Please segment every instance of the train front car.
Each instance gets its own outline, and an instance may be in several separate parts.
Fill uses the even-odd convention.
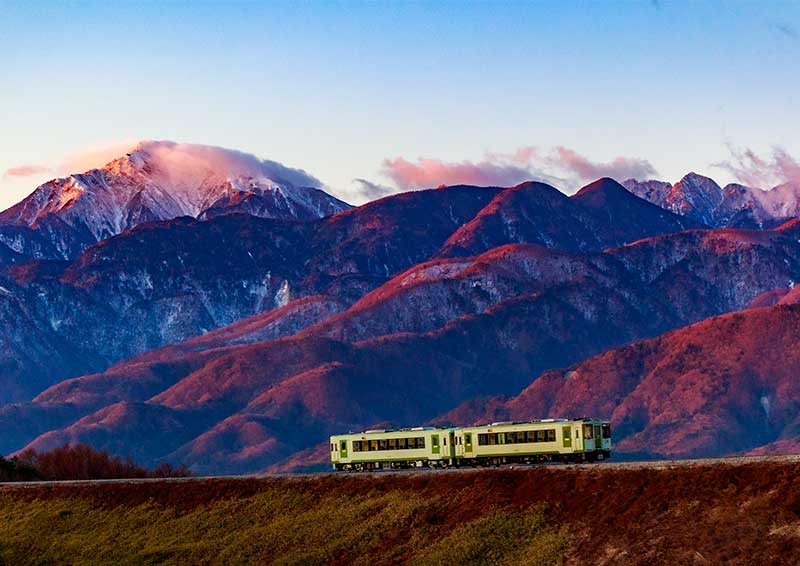
[[[604,460],[609,458],[611,454],[611,431],[609,421],[597,419],[583,419],[583,443],[584,453],[588,461]]]
[[[451,465],[454,460],[453,429],[447,429],[428,427],[418,427],[398,430],[370,430],[360,433],[330,436],[331,463],[334,470],[368,470],[422,467],[445,467]]]
[[[604,460],[610,457],[611,449],[610,426],[608,420],[586,419],[549,419],[525,422],[500,422],[487,425],[457,429],[457,461],[463,465],[498,465],[511,463],[560,462],[579,462]]]

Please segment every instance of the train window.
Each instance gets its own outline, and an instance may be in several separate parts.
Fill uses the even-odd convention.
[[[607,439],[611,438],[611,434],[610,425],[609,423],[606,423],[602,425],[602,438]]]
[[[488,436],[487,434],[479,433],[478,436],[478,445],[483,446],[488,444]]]
[[[377,451],[378,449],[378,440],[370,440],[369,443],[369,450],[372,451]]]
[[[353,441],[353,452],[360,452],[361,450],[361,441],[355,440],[357,441]]]
[[[443,437],[442,441],[442,445],[445,446],[447,445],[447,438],[445,437]]]
[[[423,437],[418,437],[417,440],[417,448],[425,448],[425,438]]]
[[[392,438],[388,440],[388,448],[389,450],[393,450],[397,448],[396,443],[396,439]]]
[[[525,443],[527,440],[527,436],[525,431],[518,431],[516,434],[516,442],[519,443]]]
[[[554,429],[549,429],[545,432],[547,432],[547,441],[550,442],[554,442],[556,439],[556,430]]]
[[[536,431],[535,432],[535,442],[544,442],[545,440],[545,435],[543,430],[538,430]]]
[[[386,450],[388,444],[386,439],[380,439],[379,442],[379,450]]]
[[[584,425],[584,438],[588,439],[592,439],[593,437],[593,427],[590,425]]]
[[[347,442],[346,440],[342,440],[340,443],[340,448],[343,452],[344,451],[347,449]]]

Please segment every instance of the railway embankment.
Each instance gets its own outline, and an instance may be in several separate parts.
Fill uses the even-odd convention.
[[[227,478],[160,481],[0,486],[0,564],[51,563],[89,564],[194,563],[211,563],[304,564],[695,564],[795,564],[800,553],[800,465],[794,460],[712,462],[670,466],[546,466],[454,472],[417,472],[397,474],[329,474],[299,477]]]

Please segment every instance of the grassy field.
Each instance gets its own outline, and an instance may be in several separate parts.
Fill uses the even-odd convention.
[[[796,564],[800,551],[800,470],[795,463],[704,466],[665,470],[542,468],[451,473],[421,473],[375,477],[351,475],[288,479],[197,480],[175,483],[0,487],[0,563],[5,564],[414,564],[701,564]]]

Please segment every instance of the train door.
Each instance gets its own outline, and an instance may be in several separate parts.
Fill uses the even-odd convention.
[[[567,453],[572,451],[572,427],[568,426],[564,426],[562,429],[563,447]]]
[[[595,438],[594,431],[595,427],[591,424],[583,424],[583,432],[584,450],[589,453],[595,449]]]
[[[438,434],[432,434],[431,437],[431,452],[433,456],[437,459],[441,452],[441,450],[439,442],[440,438]]]
[[[466,432],[464,435],[464,446],[465,456],[471,457],[473,452],[472,437],[472,433]]]
[[[331,460],[333,464],[338,463],[339,459],[338,442],[332,440],[329,446],[329,448],[331,455]]]
[[[455,432],[455,453],[456,457],[463,457],[464,455],[463,433],[460,431]]]
[[[450,430],[448,436],[448,449],[444,452],[446,452],[448,458],[452,461],[454,461],[456,457],[456,437],[454,431]]]
[[[347,445],[347,441],[345,440],[340,440],[339,453],[340,459],[347,459],[348,455]]]

